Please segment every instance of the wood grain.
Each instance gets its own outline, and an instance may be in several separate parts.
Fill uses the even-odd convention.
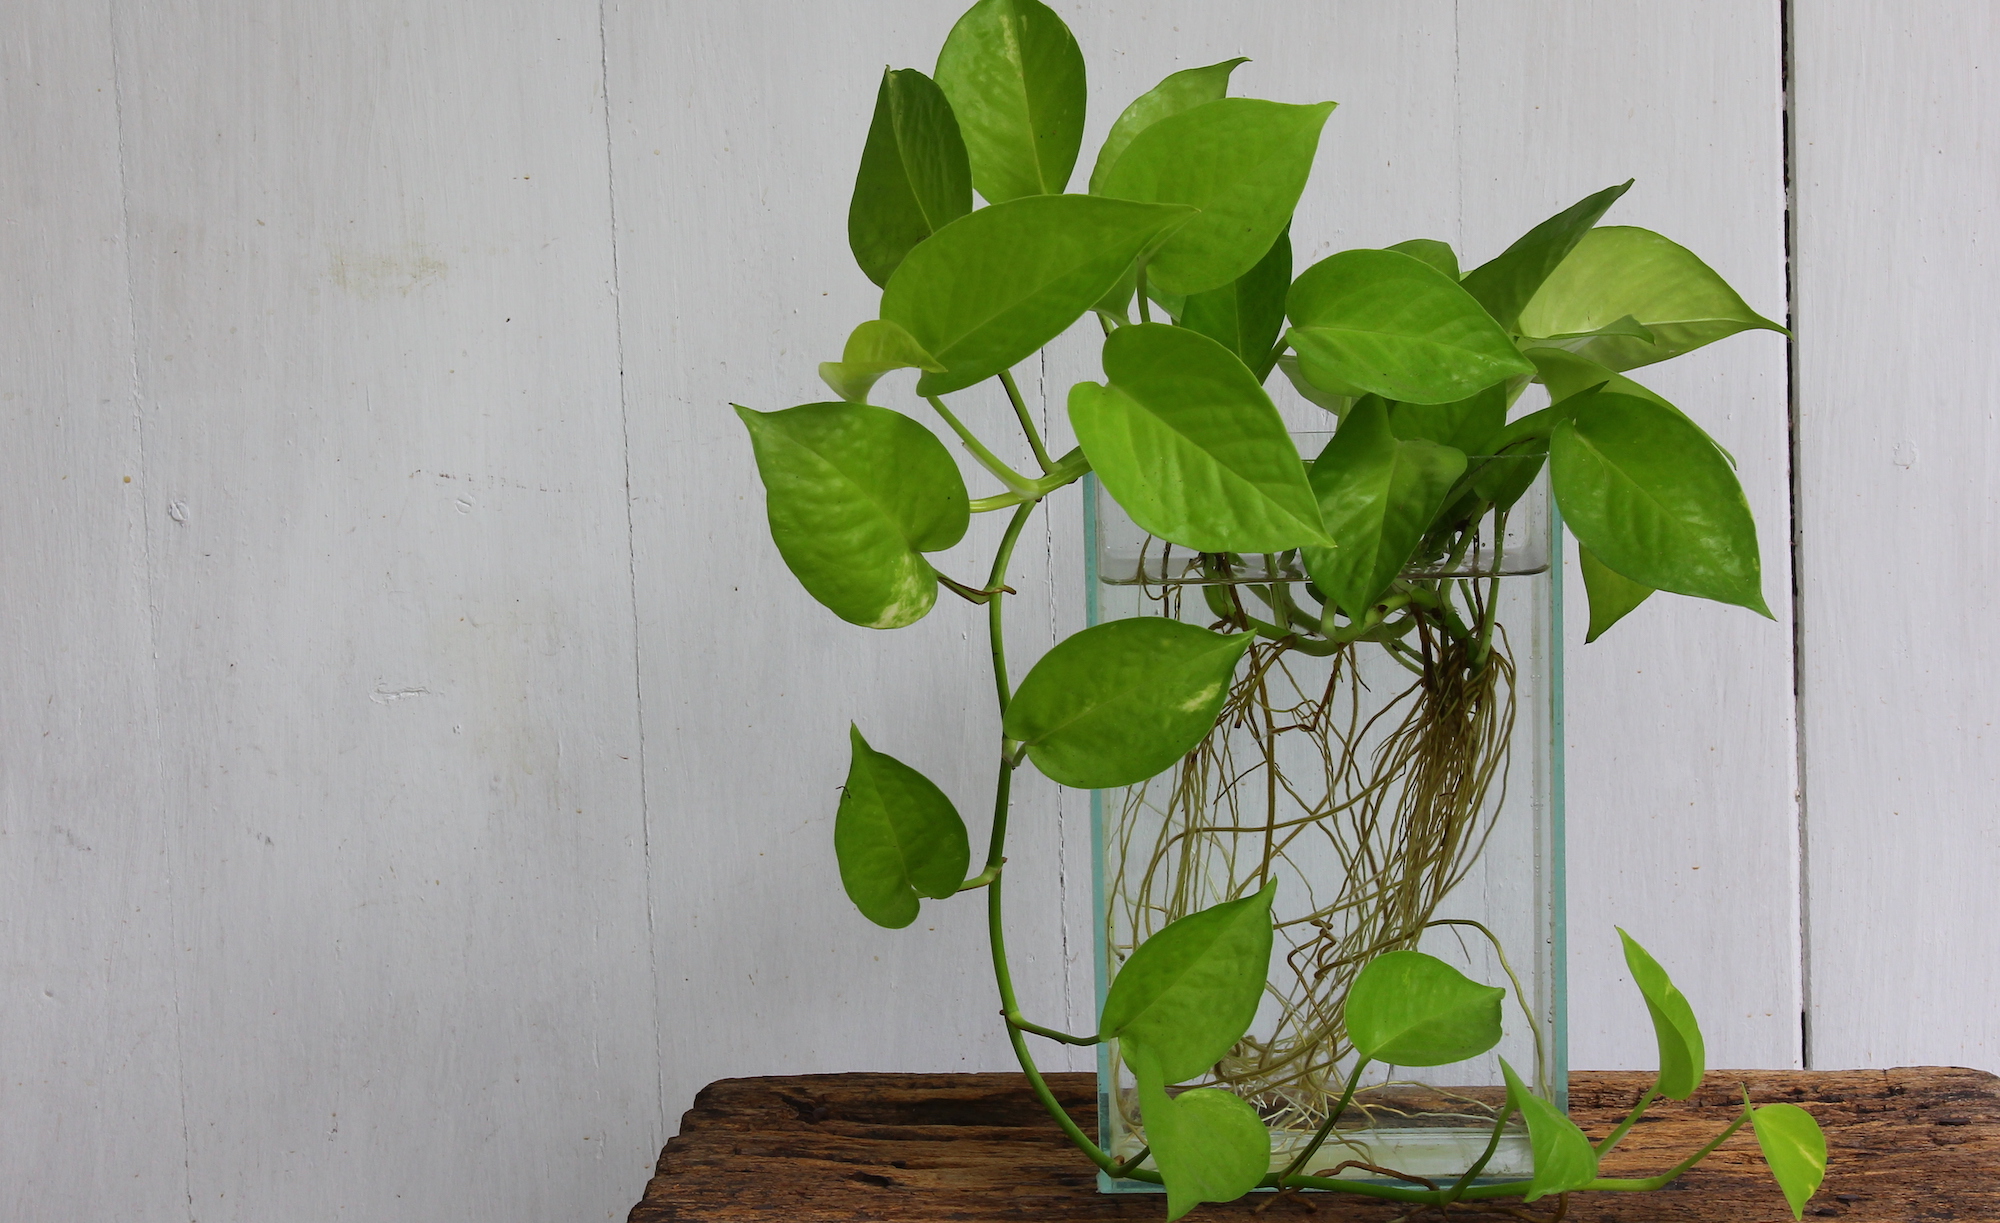
[[[1163,1200],[1155,1194],[1099,1194],[1094,1171],[1034,1102],[1019,1074],[942,1075],[846,1074],[722,1080],[704,1089],[661,1155],[657,1173],[627,1223],[731,1223],[754,1220],[1062,1220],[1163,1218]],[[2000,1079],[1971,1070],[1927,1068],[1848,1072],[1712,1072],[1689,1102],[1657,1102],[1603,1166],[1607,1176],[1646,1176],[1666,1170],[1721,1131],[1741,1109],[1741,1084],[1749,1082],[1753,1103],[1793,1102],[1810,1110],[1829,1134],[1830,1173],[1808,1216],[1880,1223],[1910,1220],[1989,1220],[2000,1215]],[[1568,1218],[1582,1223],[1781,1223],[1791,1216],[1749,1132],[1739,1132],[1692,1172],[1654,1194],[1571,1194]],[[1191,1219],[1267,1216],[1385,1223],[1405,1208],[1347,1196],[1312,1194],[1310,1204],[1258,1194],[1232,1204],[1199,1207]],[[1636,1100],[1651,1079],[1631,1072],[1571,1075],[1572,1114],[1592,1137],[1601,1136]],[[1065,1073],[1049,1081],[1066,1108],[1089,1130],[1095,1121],[1095,1078]],[[1466,1209],[1453,1217],[1505,1217]]]

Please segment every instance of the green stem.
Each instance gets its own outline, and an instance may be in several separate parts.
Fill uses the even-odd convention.
[[[1502,1109],[1497,1118],[1487,1146],[1481,1156],[1447,1191],[1443,1206],[1458,1200],[1488,1164],[1496,1151],[1508,1120],[1515,1110],[1510,1106]]]
[[[1284,1185],[1302,1169],[1320,1149],[1355,1094],[1361,1074],[1367,1063],[1366,1059],[1358,1061],[1345,1086],[1342,1096],[1305,1150],[1288,1165],[1278,1176],[1277,1184]]]
[[[950,411],[938,396],[926,396],[927,400],[940,415],[978,462],[999,480],[1010,492],[1028,497],[1036,496],[1035,482],[1015,471],[1000,460]]]
[[[1620,1123],[1595,1146],[1596,1153],[1600,1160],[1613,1149],[1622,1138],[1634,1125],[1659,1094],[1657,1081],[1653,1086],[1649,1087],[1634,1107]]]
[[[1650,1191],[1663,1188],[1685,1173],[1737,1132],[1744,1124],[1751,1120],[1751,1113],[1747,1105],[1742,1114],[1714,1139],[1693,1155],[1667,1172],[1655,1177],[1639,1179],[1598,1179],[1583,1187],[1592,1190],[1625,1191]]]
[[[1005,948],[1003,912],[1003,878],[996,870],[1004,861],[1012,775],[1017,765],[1003,737],[986,870],[996,872],[986,889],[989,942],[996,984],[1003,1014],[1011,1017],[1021,1013]],[[1114,1174],[1121,1165],[1086,1135],[1057,1100],[1027,1048],[1025,1031],[1009,1022],[1008,1037],[1033,1094],[1072,1142],[1103,1171]],[[989,642],[999,709],[1003,720],[1012,696],[1004,649],[1003,597],[995,596],[988,605]],[[1002,587],[1011,555],[1034,504],[1021,504],[1012,517],[998,549],[988,583],[989,588]]]
[[[1000,863],[989,867],[976,876],[971,877],[959,885],[957,892],[964,892],[978,889],[987,886],[999,878],[1005,859],[1003,858]]]
[[[1147,289],[1146,264],[1143,259],[1136,266],[1136,290],[1137,310],[1141,323],[1151,323]]]
[[[1130,1159],[1110,1171],[1112,1179],[1126,1179],[1132,1175],[1150,1154],[1150,1145],[1142,1146],[1140,1151]]]
[[[1016,415],[1040,467],[1045,475],[1054,470],[1055,464],[1048,453],[1028,411],[1011,371],[1003,370],[999,377],[1008,395]]]
[[[1032,1023],[1017,1013],[1003,1015],[1009,1026],[1027,1032],[1066,1044],[1077,1046],[1092,1046],[1102,1042],[1103,1036],[1080,1037]]]

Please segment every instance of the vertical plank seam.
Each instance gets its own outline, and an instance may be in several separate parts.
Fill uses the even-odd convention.
[[[1800,1065],[1805,1069],[1813,1069],[1811,1017],[1813,995],[1807,749],[1807,707],[1805,689],[1804,591],[1802,578],[1801,479],[1801,438],[1798,391],[1797,292],[1796,108],[1794,81],[1794,12],[1792,0],[1779,0],[1783,190],[1785,199],[1784,252],[1786,319],[1786,367],[1788,535],[1791,586],[1794,767],[1797,871],[1797,929],[1801,1011],[1799,1035]]]
[[[128,390],[136,454],[148,644],[153,678],[151,698],[154,716],[147,730],[164,833],[171,994],[174,1020],[174,1062],[183,1159],[183,1193],[190,1223],[195,1219],[192,1186],[192,1140],[188,1122],[186,1028],[182,1007],[183,962],[179,953],[181,924],[174,819],[159,728],[165,724],[153,526],[148,500],[151,495],[147,451],[133,259],[134,238],[124,116],[124,79],[119,51],[120,31],[117,0],[107,0],[105,30],[112,73],[112,96],[120,206],[120,237],[126,294],[128,343]]]
[[[665,1142],[666,1121],[663,1052],[661,1044],[663,1026],[660,1010],[659,954],[654,901],[654,881],[639,606],[636,571],[636,529],[632,495],[631,456],[619,251],[614,142],[609,81],[606,0],[599,0],[600,70],[600,93],[603,106],[615,345],[617,359],[624,505],[628,531],[628,591],[631,609],[633,686],[641,810],[643,876],[649,972],[652,986],[656,1124],[654,1142]]]
[[[1076,1017],[1073,961],[1071,955],[1070,878],[1067,853],[1070,833],[1070,804],[1068,788],[1057,786],[1056,790],[1056,842],[1062,1005],[1065,1023],[1073,1023]],[[1053,648],[1060,635],[1058,585],[1055,562],[1053,513],[1046,498],[1040,507],[1044,540],[1044,602],[1047,619],[1046,647]],[[1046,438],[1052,436],[1053,417],[1047,383],[1047,354],[1045,349],[1038,354],[1037,393],[1040,399],[1042,435]],[[1089,1031],[1096,1031],[1095,1015],[1086,1026]],[[1072,1053],[1065,1060],[1074,1067]]]

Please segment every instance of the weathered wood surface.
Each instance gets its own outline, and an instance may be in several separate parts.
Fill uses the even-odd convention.
[[[758,1220],[1004,1220],[1160,1219],[1165,1203],[1152,1194],[1104,1195],[1096,1191],[1094,1172],[1041,1111],[1018,1074],[863,1074],[724,1079],[704,1089],[660,1157],[657,1173],[628,1223]],[[1827,1183],[1807,1208],[1808,1217],[1875,1221],[2000,1219],[2000,1079],[1982,1072],[1948,1067],[1843,1072],[1717,1071],[1687,1103],[1658,1102],[1604,1164],[1607,1176],[1656,1175],[1712,1137],[1735,1116],[1746,1080],[1754,1103],[1791,1102],[1808,1108],[1828,1132],[1831,1155]],[[1567,1218],[1575,1223],[1606,1221],[1777,1223],[1791,1216],[1747,1130],[1667,1189],[1653,1194],[1572,1194]],[[1594,1138],[1610,1128],[1650,1082],[1639,1073],[1601,1072],[1571,1076],[1572,1113]],[[1315,1193],[1310,1208],[1292,1200],[1275,1203],[1264,1216],[1387,1222],[1405,1211],[1392,1203]],[[1094,1123],[1095,1077],[1074,1073],[1049,1076],[1059,1099],[1088,1130]],[[1272,1199],[1261,1194],[1229,1205],[1201,1207],[1191,1219],[1247,1216]]]

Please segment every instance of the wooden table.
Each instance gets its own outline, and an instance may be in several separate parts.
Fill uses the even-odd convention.
[[[1046,1221],[1164,1218],[1164,1198],[1153,1194],[1099,1195],[1093,1167],[1067,1143],[1015,1074],[856,1074],[727,1079],[705,1088],[660,1156],[656,1174],[628,1223],[749,1220]],[[1740,1083],[1750,1082],[1755,1103],[1791,1101],[1811,1110],[1829,1135],[1830,1174],[1805,1216],[1863,1221],[2000,1220],[2000,1079],[1971,1069],[1916,1068],[1849,1072],[1713,1072],[1689,1102],[1659,1102],[1604,1164],[1607,1176],[1655,1175],[1717,1133],[1740,1109]],[[1669,1189],[1649,1194],[1574,1194],[1567,1220],[1780,1222],[1791,1217],[1746,1128]],[[1637,1073],[1579,1073],[1571,1079],[1572,1114],[1594,1138],[1633,1104],[1650,1079]],[[1345,1195],[1313,1194],[1276,1201],[1261,1218],[1388,1222],[1408,1208]],[[1087,1074],[1054,1074],[1050,1085],[1075,1118],[1094,1133],[1095,1079]],[[1189,1220],[1249,1216],[1274,1195],[1260,1193],[1230,1205],[1199,1207]],[[1499,1219],[1506,1214],[1455,1207],[1453,1215]],[[1546,1218],[1552,1201],[1530,1209]]]

